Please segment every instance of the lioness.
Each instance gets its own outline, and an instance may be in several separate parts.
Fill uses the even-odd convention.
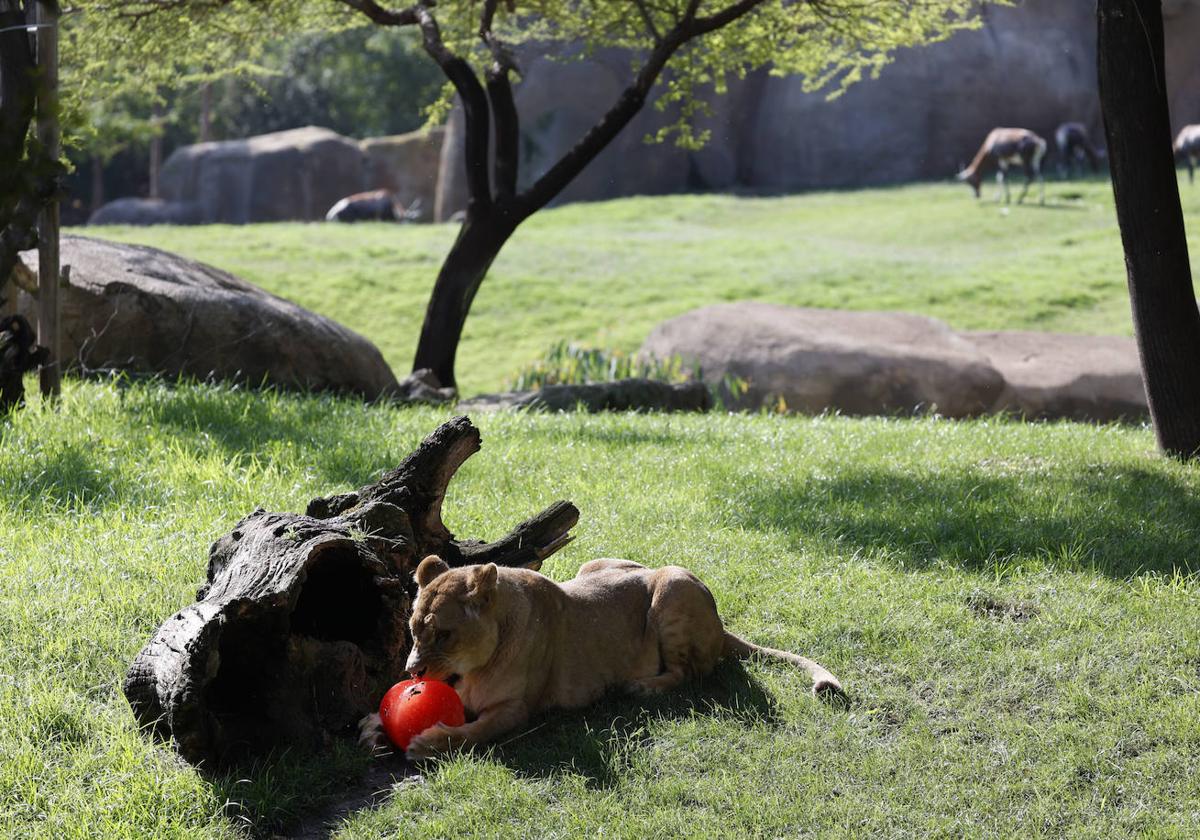
[[[406,751],[409,759],[425,758],[441,751],[489,741],[524,724],[531,714],[550,707],[573,708],[589,704],[611,687],[622,686],[636,693],[657,693],[674,687],[688,677],[708,674],[722,657],[759,655],[783,660],[806,670],[814,679],[814,693],[827,697],[843,694],[838,680],[821,665],[799,655],[757,646],[725,631],[709,589],[689,571],[674,565],[655,570],[627,560],[599,559],[584,564],[574,579],[560,585],[532,570],[484,565],[452,569],[438,556],[428,556],[414,573],[419,588],[410,622],[413,646],[405,667],[414,676],[453,682],[468,712],[469,722],[461,726],[434,725],[414,738]],[[379,743],[380,734],[378,714],[362,721],[363,742]]]

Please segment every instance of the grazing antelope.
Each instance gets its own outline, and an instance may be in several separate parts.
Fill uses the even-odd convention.
[[[418,213],[419,198],[407,209],[402,206],[395,195],[383,189],[354,194],[341,199],[330,208],[325,217],[326,221],[354,222],[361,221],[412,221]]]
[[[1194,183],[1194,172],[1200,153],[1200,124],[1191,124],[1183,127],[1178,134],[1172,146],[1176,157],[1183,157],[1188,169],[1189,177],[1189,183]]]
[[[1078,122],[1067,122],[1058,126],[1055,133],[1055,140],[1059,159],[1058,164],[1060,173],[1067,177],[1073,175],[1075,167],[1078,163],[1082,175],[1082,162],[1086,159],[1093,173],[1098,172],[1103,153],[1091,145],[1085,125]]]
[[[1010,202],[1010,194],[1006,176],[1009,166],[1020,163],[1027,179],[1017,202],[1023,201],[1035,176],[1039,184],[1040,204],[1045,202],[1044,182],[1041,171],[1041,164],[1046,151],[1046,141],[1032,131],[1019,128],[995,128],[989,133],[970,165],[957,174],[957,179],[972,185],[976,198],[980,198],[980,187],[982,179],[982,167],[990,159],[994,159],[998,165],[997,180],[998,187],[997,202],[1000,197],[999,189],[1003,190],[1005,204]]]

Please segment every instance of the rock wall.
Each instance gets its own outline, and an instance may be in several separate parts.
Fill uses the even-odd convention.
[[[1051,140],[1055,126],[1069,119],[1085,123],[1098,144],[1103,145],[1096,76],[1095,0],[1026,0],[1013,7],[984,6],[981,28],[959,33],[942,44],[900,51],[878,79],[858,83],[833,102],[822,93],[806,93],[799,78],[775,78],[762,70],[731,84],[728,95],[712,98],[713,116],[703,123],[713,132],[710,144],[698,153],[643,143],[643,138],[671,119],[649,105],[557,200],[561,202],[700,189],[746,189],[770,192],[948,178],[975,153],[989,129],[1003,125],[1028,127]],[[532,60],[515,92],[522,123],[522,183],[527,183],[551,166],[613,102],[629,77],[628,57],[613,53],[575,65]],[[1200,0],[1165,0],[1168,88],[1176,127],[1200,118]],[[461,124],[450,124],[443,156],[443,181],[462,181]],[[461,208],[461,190],[446,191],[439,219]]]
[[[367,159],[357,142],[327,129],[311,126],[238,140],[201,143],[177,149],[165,162],[161,176],[161,190],[164,201],[198,204],[200,223],[240,223],[291,220],[320,220],[338,199],[366,188]]]
[[[402,205],[408,208],[418,201],[420,210],[419,220],[433,217],[436,200],[444,132],[444,128],[437,127],[400,135],[367,139],[361,142],[361,147],[367,158],[367,186],[372,189],[385,189],[395,194]]]

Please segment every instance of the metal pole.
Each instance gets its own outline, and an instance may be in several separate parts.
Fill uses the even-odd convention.
[[[59,204],[56,196],[41,212],[38,224],[39,248],[38,343],[49,350],[49,360],[40,368],[40,389],[44,398],[58,397],[61,389],[60,300]],[[60,153],[60,138],[58,116],[58,0],[38,0],[37,58],[40,74],[36,132],[44,155],[56,161]]]

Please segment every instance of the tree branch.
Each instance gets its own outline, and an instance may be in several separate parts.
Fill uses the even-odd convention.
[[[715,14],[699,18],[694,18],[694,8],[689,6],[691,21],[686,30],[688,39],[720,29],[752,11],[766,0],[741,0],[736,3],[723,9]]]
[[[656,44],[660,43],[662,38],[660,33],[654,22],[649,8],[644,0],[635,0],[635,4],[642,18],[648,33]]]
[[[373,0],[337,0],[343,4],[358,11],[377,24],[384,26],[400,26],[417,25],[421,29],[424,50],[438,65],[446,77],[454,86],[463,106],[465,118],[465,160],[468,188],[468,213],[491,206],[491,191],[487,169],[490,126],[488,100],[483,88],[468,62],[451,51],[444,43],[436,20],[425,2],[397,11],[383,8]]]
[[[612,107],[577,143],[534,184],[518,198],[519,219],[525,218],[547,204],[582,171],[640,111],[666,63],[679,48],[692,39],[725,26],[754,10],[766,0],[742,0],[710,16],[696,18],[700,0],[689,0],[683,16],[678,23],[659,40],[631,85],[626,88]]]
[[[399,11],[388,10],[380,6],[372,0],[338,0],[343,4],[362,13],[376,24],[387,26],[399,26],[414,25],[418,23],[417,7],[413,6]]]
[[[524,219],[543,207],[568,185],[616,136],[642,108],[650,91],[668,60],[687,39],[677,25],[654,48],[634,80],[621,94],[616,102],[592,128],[527,190],[517,198],[518,218]]]
[[[465,119],[465,160],[468,189],[468,215],[490,207],[492,200],[488,171],[488,158],[490,125],[488,100],[483,87],[468,62],[450,51],[443,43],[436,20],[427,8],[418,8],[415,13],[422,32],[425,51],[438,63],[446,76],[453,84],[463,106]]]
[[[502,199],[510,198],[515,194],[518,177],[519,155],[519,119],[508,74],[508,69],[496,64],[487,73],[487,92],[495,122],[496,146],[494,168],[496,191]]]

